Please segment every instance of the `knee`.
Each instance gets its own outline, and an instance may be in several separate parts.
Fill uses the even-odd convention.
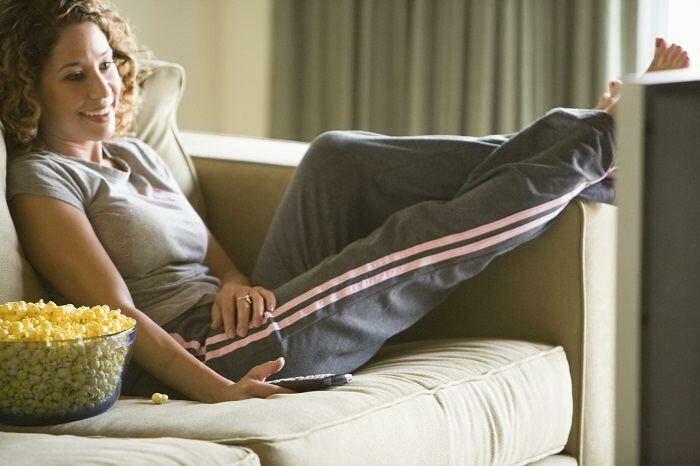
[[[348,147],[352,142],[352,136],[346,131],[335,130],[324,132],[315,138],[310,144],[301,163],[306,166],[311,165],[316,166],[320,164],[323,165],[332,164],[347,151]]]
[[[327,131],[317,136],[311,143],[309,147],[310,150],[316,150],[322,152],[335,153],[342,152],[351,140],[350,132],[338,130],[333,130],[331,131]]]

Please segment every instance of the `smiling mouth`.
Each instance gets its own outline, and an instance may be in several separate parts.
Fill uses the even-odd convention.
[[[113,111],[112,106],[104,110],[100,110],[93,112],[79,112],[80,115],[94,122],[101,123],[108,121],[110,116]]]

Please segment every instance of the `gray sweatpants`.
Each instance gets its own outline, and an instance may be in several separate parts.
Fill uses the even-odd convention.
[[[283,355],[287,364],[275,378],[325,372],[351,372],[369,360],[387,339],[410,326],[435,308],[461,282],[480,272],[492,259],[541,234],[575,196],[609,204],[614,199],[611,176],[614,169],[613,119],[606,113],[590,110],[556,109],[514,135],[477,138],[460,136],[423,136],[393,137],[360,131],[332,131],[315,138],[298,167],[270,227],[252,275],[253,283],[273,290],[278,304],[263,327],[249,330],[247,337],[227,338],[222,329],[211,330],[211,305],[196,307],[164,326],[182,345],[216,371],[236,381],[253,366]]]

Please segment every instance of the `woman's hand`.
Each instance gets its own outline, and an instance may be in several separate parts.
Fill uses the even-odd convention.
[[[211,329],[219,329],[223,323],[225,331],[229,338],[233,338],[236,334],[241,337],[246,337],[250,325],[255,328],[260,327],[266,319],[264,313],[273,311],[276,305],[275,296],[271,291],[259,286],[251,286],[233,281],[227,281],[222,283],[221,289],[217,295],[211,310],[212,320]]]
[[[232,401],[253,398],[264,398],[276,394],[287,394],[295,392],[285,388],[265,382],[266,378],[275,373],[281,370],[285,363],[284,358],[281,357],[275,360],[266,362],[257,366],[252,369],[242,378],[237,383],[233,383],[225,387],[222,392],[219,401]]]

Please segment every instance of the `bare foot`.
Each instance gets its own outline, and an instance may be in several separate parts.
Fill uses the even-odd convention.
[[[656,44],[655,53],[651,63],[646,72],[660,71],[687,68],[690,64],[688,53],[679,46],[675,44],[668,45],[666,41],[662,38],[656,38]],[[605,111],[616,117],[616,105],[620,98],[620,89],[622,82],[618,80],[613,80],[608,83],[608,91],[602,95],[594,109]]]
[[[656,38],[656,44],[655,53],[647,72],[659,71],[686,68],[690,66],[690,60],[687,51],[684,51],[681,46],[674,44],[668,45],[664,38]]]
[[[605,111],[609,113],[614,117],[616,116],[616,105],[621,96],[620,92],[620,88],[623,83],[619,80],[613,80],[608,83],[608,91],[606,92],[600,97],[598,102],[594,109]]]

